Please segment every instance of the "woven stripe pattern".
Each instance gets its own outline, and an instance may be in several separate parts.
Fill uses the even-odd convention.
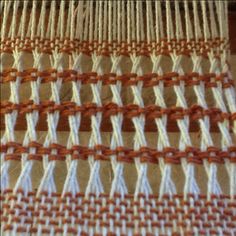
[[[8,86],[10,93],[7,99],[1,100],[0,111],[4,127],[1,137],[1,235],[231,235],[236,235],[236,146],[234,142],[236,134],[236,102],[234,82],[230,72],[229,58],[228,17],[227,1],[76,1],[30,1],[1,1],[0,6],[2,18],[0,51],[3,65],[1,69],[1,86]],[[134,192],[128,189],[123,167],[128,164],[134,166],[136,173],[136,179],[133,183]],[[101,165],[104,161],[110,163],[109,167],[112,174],[109,190],[105,190],[101,176]],[[66,174],[62,190],[58,190],[54,174],[58,162],[63,162]],[[180,166],[184,175],[184,182],[181,192],[177,191],[173,175],[173,166]],[[207,185],[207,193],[202,193],[195,175],[195,168],[201,164],[205,173],[204,181]],[[149,166],[158,166],[159,178],[155,191],[148,178]],[[40,162],[43,167],[43,174],[35,190],[33,186],[33,166]],[[82,180],[76,175],[82,169],[81,162],[87,163],[89,171],[85,189],[80,188]],[[228,177],[225,183],[230,188],[226,194],[218,180],[220,165],[225,167]],[[146,129],[149,125],[153,127],[158,138],[155,147],[148,145]],[[21,170],[14,185],[10,184],[11,174],[10,167],[16,163],[21,163]],[[125,125],[133,129],[133,147],[126,145],[123,130]],[[169,134],[173,123],[179,135],[177,148],[171,144]],[[87,146],[82,144],[80,138],[82,126],[91,130]],[[59,126],[66,126],[69,133],[66,143],[59,143],[60,135]],[[200,146],[195,145],[191,135],[192,126],[197,128]],[[46,135],[44,141],[40,140],[38,131],[44,121],[46,125]],[[111,130],[111,137],[108,145],[103,142],[103,132],[106,128]],[[23,86],[30,86],[30,97],[23,99],[20,93]],[[66,86],[70,86],[69,98],[62,99],[61,92]],[[25,137],[20,141],[15,137],[18,124]],[[45,85],[50,86],[50,93],[46,98],[42,98],[41,94]],[[212,133],[212,129],[220,135],[220,144],[216,146]],[[165,100],[170,90],[173,92],[172,106]],[[104,92],[109,90],[110,100],[104,103],[102,97]],[[147,89],[155,97],[154,101],[149,100],[144,93]],[[190,90],[195,98],[194,102],[188,101],[187,94]],[[133,100],[127,101],[123,95],[125,89]],[[5,57],[11,57],[12,63],[5,65]],[[169,60],[169,70],[165,66],[163,60]],[[185,60],[190,63],[190,69],[186,70]],[[207,93],[211,93],[212,103],[208,101]],[[32,63],[31,67],[27,66],[28,60]],[[130,69],[125,68],[129,64]]]

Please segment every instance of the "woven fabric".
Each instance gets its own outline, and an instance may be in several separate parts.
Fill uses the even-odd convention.
[[[73,1],[2,1],[0,6],[2,18],[1,33],[1,86],[9,86],[9,98],[1,101],[1,115],[5,121],[1,139],[1,235],[223,235],[236,235],[236,147],[234,142],[236,134],[236,101],[234,83],[230,72],[229,53],[227,1]],[[66,163],[63,170],[66,174],[61,192],[56,183],[55,173],[58,162]],[[177,191],[176,180],[173,176],[174,166],[179,166],[185,176],[181,191]],[[206,173],[201,179],[207,186],[207,191],[203,193],[195,176],[195,170],[200,164]],[[111,183],[106,190],[101,176],[104,170],[100,167],[105,161],[111,173]],[[35,189],[33,185],[35,163],[42,163],[43,173]],[[133,167],[136,173],[130,189],[127,184],[132,175],[124,176],[124,167],[127,163]],[[230,191],[224,192],[218,180],[223,165],[228,175],[224,182]],[[11,182],[12,174],[11,167],[21,162],[21,170],[13,186]],[[147,129],[155,130],[157,142],[153,148],[147,140]],[[124,128],[133,130],[133,147],[126,145]],[[82,125],[85,130],[90,129],[89,142],[85,145],[81,144]],[[69,134],[65,143],[60,142],[59,122],[63,130],[66,126]],[[156,183],[150,184],[149,172],[152,166],[158,167],[154,177]],[[177,147],[170,140],[170,129],[178,132]],[[45,139],[41,140],[39,131],[44,121],[47,129]],[[103,141],[103,131],[111,130],[109,145]],[[82,162],[89,166],[87,181],[84,175]],[[107,103],[103,101],[104,90],[111,93]],[[68,86],[69,96],[62,98],[61,91]],[[30,89],[30,96],[26,98],[25,91],[20,93],[25,85]],[[24,137],[20,141],[16,134],[19,127]],[[192,133],[197,133],[200,145],[196,145]],[[46,85],[50,86],[48,95],[42,98]],[[218,145],[213,138],[216,132],[220,138]],[[124,90],[128,91],[131,101],[124,96]],[[165,99],[170,93],[172,106]],[[188,99],[189,93],[195,97],[194,102]],[[153,101],[145,91],[153,95]],[[6,57],[12,58],[8,64]],[[164,66],[165,59],[170,63]],[[186,69],[186,60],[190,66]],[[80,187],[85,182],[85,188]]]

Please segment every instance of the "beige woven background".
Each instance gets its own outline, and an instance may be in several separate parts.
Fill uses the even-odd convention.
[[[130,193],[134,192],[136,183],[137,175],[136,169],[134,164],[124,164],[124,175]],[[113,176],[111,165],[109,162],[101,162],[100,174],[104,186],[105,192],[109,192]],[[158,192],[161,176],[159,166],[152,164],[148,164],[148,176],[154,193]],[[54,174],[59,193],[62,190],[67,171],[66,170],[66,163],[58,161],[56,167]],[[85,161],[79,161],[78,175],[81,191],[84,191],[89,177],[89,164]],[[182,192],[184,184],[184,175],[181,166],[177,165],[173,165],[173,172],[172,176],[177,188],[177,192]],[[196,176],[199,186],[204,194],[207,190],[207,177],[202,165],[196,166]],[[224,165],[219,165],[218,172],[218,176],[220,184],[224,193],[228,193],[229,187],[228,177]],[[42,163],[35,162],[32,174],[33,187],[37,189],[43,173]],[[10,174],[10,182],[13,187],[21,170],[21,162],[11,161]],[[20,86],[20,100],[23,101],[29,99],[31,91],[29,82]],[[63,85],[61,92],[61,101],[71,100],[71,86],[69,82]],[[155,97],[151,88],[143,89],[143,97],[145,104],[149,104],[154,103]],[[168,106],[176,104],[176,97],[172,88],[167,88],[165,94],[165,99]],[[92,100],[92,94],[89,86],[82,86],[81,95],[82,102],[87,102]],[[155,132],[147,132],[146,137],[149,147],[156,147],[158,134]],[[51,92],[49,84],[43,84],[40,89],[40,96],[42,100],[49,99]],[[131,89],[122,89],[122,97],[124,104],[130,103],[134,100]],[[108,86],[104,86],[101,94],[103,102],[111,101],[112,96],[111,92]],[[196,96],[191,88],[187,88],[186,93],[186,98],[189,105],[193,104],[196,100]],[[1,86],[1,100],[8,100],[10,92],[9,85],[5,84]],[[129,133],[125,132],[123,134],[125,145],[132,147],[134,132]],[[2,62],[2,67],[7,68],[12,66],[13,58],[8,55],[4,55]],[[179,133],[169,133],[170,140],[172,145],[178,148],[179,140]],[[90,136],[90,132],[80,132],[80,144],[87,145]],[[58,132],[58,139],[59,143],[66,145],[69,132]],[[33,59],[31,55],[25,55],[24,60],[24,68],[28,68],[32,67]],[[110,145],[111,133],[105,131],[102,135],[104,145]],[[122,69],[125,73],[131,70],[131,61],[128,59],[123,61]],[[221,146],[221,135],[218,133],[211,133],[216,146]],[[167,57],[163,61],[163,69],[167,72],[171,71],[171,62]],[[231,63],[234,80],[236,77],[236,55],[231,57]],[[15,131],[16,141],[22,142],[26,131]],[[199,133],[191,133],[193,145],[198,146],[200,142],[199,137]],[[182,63],[185,71],[191,71],[192,65],[186,57]],[[151,65],[150,61],[146,59],[143,63],[143,68],[144,72],[151,72]],[[209,107],[214,105],[214,100],[210,89],[206,94]],[[91,63],[84,57],[84,70],[87,71],[91,70]],[[47,132],[38,132],[38,141],[43,143]],[[109,60],[104,59],[104,72],[109,72],[110,64]],[[46,55],[44,60],[45,68],[49,68],[49,62]],[[209,70],[209,64],[203,63],[205,70]],[[231,134],[236,144],[236,137]],[[67,60],[65,60],[65,67],[67,67]],[[3,130],[1,130],[1,137],[3,134]]]

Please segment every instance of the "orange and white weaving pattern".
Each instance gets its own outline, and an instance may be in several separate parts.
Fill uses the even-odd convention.
[[[1,100],[0,109],[4,129],[1,136],[1,235],[231,235],[236,235],[236,116],[236,101],[234,84],[229,65],[228,16],[227,1],[77,1],[26,1],[4,1],[0,2],[1,16],[1,88],[9,87],[9,97]],[[55,174],[58,161],[65,163],[63,170],[66,174],[60,191],[56,183]],[[205,173],[203,182],[207,185],[207,192],[202,192],[194,173],[200,165]],[[175,166],[180,167],[184,177],[181,191],[177,190],[173,173]],[[104,170],[101,166],[104,162],[109,163],[111,183],[106,189],[101,175]],[[136,177],[131,190],[127,184],[132,175],[124,176],[125,165],[133,166]],[[224,193],[218,179],[222,165],[228,174],[224,182],[229,191]],[[43,171],[36,187],[32,184],[34,180],[34,170],[36,163],[41,163]],[[21,163],[20,173],[12,186],[12,168],[13,163]],[[156,146],[149,145],[147,129],[155,130]],[[126,145],[124,129],[133,131],[132,146]],[[156,183],[150,184],[149,172],[151,167],[158,167],[153,177]],[[170,130],[177,132],[176,147],[170,141]],[[85,145],[81,140],[83,130],[89,131],[89,139]],[[69,131],[65,142],[60,142],[61,129]],[[30,96],[19,95],[24,86],[30,87]],[[46,134],[43,140],[39,137],[39,130],[44,126]],[[103,134],[110,130],[109,142],[103,142]],[[83,177],[84,162],[88,165],[87,178]],[[66,98],[61,98],[63,88],[69,88]],[[199,140],[198,146],[192,135],[195,131]],[[215,143],[213,132],[217,132],[219,144]],[[105,103],[102,98],[106,92],[110,95]],[[20,140],[16,137],[19,130],[24,137]],[[47,86],[47,95],[41,96]],[[147,94],[152,94],[153,99],[149,99]],[[172,94],[170,99],[166,100],[167,95]],[[188,99],[190,93],[194,100]],[[207,101],[211,93],[211,102]]]

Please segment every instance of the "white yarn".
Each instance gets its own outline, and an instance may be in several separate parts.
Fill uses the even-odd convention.
[[[13,111],[12,113],[9,113],[5,115],[5,132],[1,140],[1,144],[2,142],[3,144],[7,142],[15,141],[14,130],[18,113],[17,111]],[[9,188],[9,179],[8,175],[9,163],[8,161],[4,161],[4,154],[2,154],[1,157],[1,189],[4,190],[4,189]],[[9,100],[11,102],[17,104],[19,103],[19,91],[18,93],[21,78],[17,77],[15,81],[10,82],[10,90],[11,92]],[[22,52],[14,51],[13,55],[14,57],[14,64],[19,71],[23,71],[23,66],[22,62],[23,56]],[[13,149],[11,147],[8,151],[8,154],[13,153]]]
[[[70,160],[70,155],[69,155],[65,158],[67,158],[67,169],[68,171],[66,179],[64,185],[62,196],[64,196],[64,194],[68,192],[72,192],[72,194],[75,194],[79,192],[79,186],[76,175],[77,171],[78,160]],[[75,115],[69,116],[70,133],[67,146],[69,148],[74,145],[78,145],[79,143],[79,135],[78,131],[80,126],[81,115],[79,112]],[[73,82],[72,85],[72,93],[73,91],[72,99],[78,106],[81,105],[80,96],[81,83],[80,81],[78,82]],[[80,65],[81,64],[82,54],[78,55],[80,56],[74,56],[74,61],[73,70],[75,70],[79,72],[77,73],[82,73],[82,69]]]
[[[111,162],[114,174],[113,182],[112,183],[110,194],[111,198],[112,198],[115,192],[116,192],[120,193],[123,197],[127,192],[127,190],[124,179],[122,175],[123,169],[123,164],[120,163],[116,161],[116,157],[115,156],[111,156]],[[114,149],[120,146],[124,146],[121,130],[122,123],[123,119],[123,115],[121,114],[117,114],[119,115],[112,116],[111,119],[113,130],[113,134],[111,140],[111,148]],[[123,106],[120,94],[121,90],[122,87],[121,82],[117,82],[117,84],[115,85],[111,85],[111,90],[113,94],[113,98],[112,101],[118,105]],[[119,65],[120,61],[122,60],[122,56],[116,57],[117,56],[112,56],[111,61],[112,59],[112,64],[111,73],[116,73],[117,75],[121,75],[121,69]]]
[[[94,157],[89,155],[90,175],[89,179],[85,193],[86,197],[92,192],[98,194],[102,192],[103,191],[103,187],[100,178],[99,172],[100,166],[100,162],[98,161],[94,161]],[[89,143],[89,147],[94,147],[95,145],[102,144],[102,142],[100,130],[100,126],[102,117],[102,113],[97,113],[97,115],[95,115],[91,116],[91,129],[92,127],[91,137]],[[100,96],[101,86],[101,82],[96,83],[98,84],[92,84],[91,87],[93,95],[93,102],[97,104],[99,106],[101,106],[101,100]],[[98,56],[94,55],[92,55],[93,62],[93,66],[92,71],[96,71],[98,75],[102,75],[103,73],[101,65],[102,56]]]
[[[51,193],[56,191],[56,187],[54,181],[53,175],[53,171],[55,166],[55,161],[48,162],[48,155],[43,155],[43,160],[44,174],[39,186],[37,195],[41,193],[41,191],[46,190],[50,192]],[[56,129],[58,124],[59,118],[59,113],[57,110],[56,112],[47,114],[48,129],[48,133],[45,140],[44,145],[46,147],[47,147],[52,143],[57,143],[57,134]],[[50,100],[54,101],[56,104],[60,104],[60,94],[59,96],[60,89],[62,85],[62,79],[58,78],[56,82],[51,82],[51,87],[52,95]],[[58,72],[63,71],[62,62],[63,57],[62,53],[58,54],[54,53],[51,59],[53,60],[53,68],[57,69]],[[56,154],[54,150],[52,154]]]

